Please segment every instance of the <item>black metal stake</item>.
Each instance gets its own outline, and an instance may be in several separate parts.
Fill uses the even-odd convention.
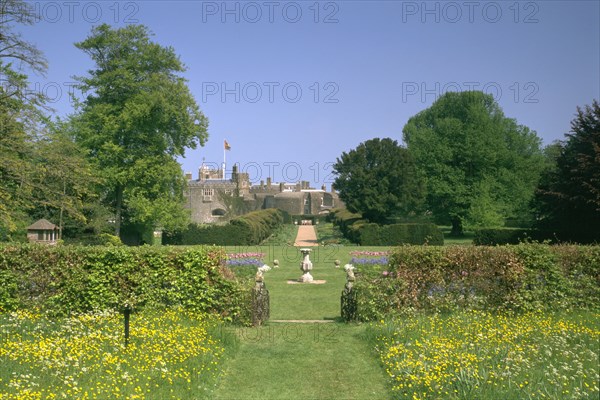
[[[128,305],[126,305],[124,311],[124,329],[125,341],[125,345],[127,348],[129,341],[129,333],[130,321],[131,307]]]

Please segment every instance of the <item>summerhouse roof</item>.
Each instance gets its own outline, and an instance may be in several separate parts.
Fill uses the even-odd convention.
[[[57,228],[58,227],[45,219],[40,219],[31,225],[26,229],[31,230],[53,230]]]

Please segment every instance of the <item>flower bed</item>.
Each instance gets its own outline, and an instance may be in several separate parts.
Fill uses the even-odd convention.
[[[358,258],[354,257],[350,260],[350,264],[357,265],[386,265],[390,262],[389,261],[387,256],[381,256],[383,257],[371,258]]]
[[[197,313],[186,312],[182,309],[174,309],[159,313],[142,312],[132,314],[129,346],[125,346],[123,338],[123,315],[113,312],[83,314],[59,320],[47,318],[41,314],[23,311],[0,315],[0,330],[4,333],[0,348],[0,399],[103,398],[126,398],[131,399],[154,398],[191,398],[199,395],[206,396],[214,385],[219,374],[224,348],[210,332],[215,330],[215,320]]]
[[[351,251],[349,254],[354,257],[367,256],[376,256],[374,257],[381,256],[387,256],[391,254],[391,252],[387,251]]]
[[[248,252],[246,253],[228,253],[227,258],[226,265],[230,267],[242,267],[247,266],[258,267],[262,267],[264,264],[263,259],[266,253],[256,253]]]
[[[393,387],[395,399],[433,399],[444,398],[501,399],[540,398],[563,399],[599,398],[598,344],[600,333],[598,326],[598,315],[569,315],[564,317],[532,313],[517,315],[495,314],[483,311],[469,311],[443,316],[438,314],[416,316],[377,326],[380,332],[376,347]]]
[[[228,260],[241,259],[248,259],[253,258],[258,259],[262,259],[265,257],[265,253],[253,252],[247,252],[243,253],[228,253],[227,256]]]

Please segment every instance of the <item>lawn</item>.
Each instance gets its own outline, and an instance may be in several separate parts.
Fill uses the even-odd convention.
[[[288,280],[296,280],[302,275],[300,264],[302,257],[298,248],[291,246],[264,245],[260,246],[231,246],[225,247],[227,253],[260,253],[264,254],[263,262],[270,266],[274,267],[273,260],[277,259],[280,264],[280,268],[274,268],[265,274],[265,282],[271,298],[271,319],[334,319],[340,315],[340,296],[345,284],[345,271],[341,268],[335,268],[334,260],[339,260],[342,266],[350,261],[352,257],[349,252],[365,249],[359,246],[323,246],[313,247],[310,257],[313,264],[312,276],[317,280],[325,280],[326,284],[288,284]],[[379,251],[387,251],[390,247],[369,247]],[[235,272],[237,267],[231,267]],[[250,269],[255,272],[255,267]],[[240,269],[249,267],[238,267]]]

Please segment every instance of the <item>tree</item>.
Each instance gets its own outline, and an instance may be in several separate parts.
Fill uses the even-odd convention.
[[[591,106],[587,105],[583,109],[578,106],[576,115],[571,124],[571,133],[566,134],[566,140],[559,144],[559,150],[555,165],[544,173],[536,194],[536,203],[539,214],[538,226],[544,231],[555,232],[561,240],[569,240],[581,242],[589,242],[600,241],[600,232],[598,228],[600,224],[600,104],[595,99]]]
[[[40,74],[44,73],[47,67],[46,60],[37,48],[24,40],[15,30],[16,25],[31,25],[36,22],[37,15],[33,11],[23,0],[0,0],[0,238],[10,238],[16,231],[21,231],[28,222],[27,212],[33,205],[32,194],[35,190],[32,174],[36,167],[32,161],[36,133],[43,119],[44,95],[27,90],[28,78],[25,72],[30,71]]]
[[[32,174],[37,190],[32,194],[36,205],[34,212],[37,218],[46,218],[56,221],[62,238],[66,218],[74,224],[83,225],[88,223],[89,213],[86,217],[86,212],[97,200],[97,189],[100,184],[100,180],[93,171],[90,161],[86,156],[86,150],[73,141],[73,132],[69,131],[70,125],[61,121],[48,123],[48,132],[36,141],[33,159],[36,166]]]
[[[397,141],[387,138],[382,139],[374,138],[358,145],[356,149],[343,153],[333,166],[333,171],[337,176],[334,183],[335,188],[339,191],[339,195],[350,211],[360,213],[371,222],[384,223],[393,216],[406,216],[412,212],[419,211],[423,198],[423,187],[419,178],[412,158],[406,149],[398,145]]]
[[[540,147],[541,141],[534,131],[505,116],[491,95],[475,91],[458,93],[450,92],[443,95],[427,109],[410,118],[403,130],[405,144],[415,159],[419,171],[426,177],[427,205],[439,223],[452,223],[452,235],[462,236],[464,223],[474,226],[501,226],[505,219],[521,214],[527,209],[538,181],[543,164],[543,157]]]
[[[95,68],[85,77],[78,78],[80,90],[89,94],[83,101],[77,114],[72,121],[76,128],[78,142],[90,151],[90,157],[104,180],[104,195],[115,216],[115,235],[121,235],[121,221],[153,227],[159,226],[169,229],[181,227],[185,218],[183,207],[183,193],[185,181],[175,157],[184,155],[185,149],[203,145],[207,137],[207,119],[200,111],[187,86],[187,81],[179,75],[186,69],[171,47],[163,47],[151,41],[147,27],[136,25],[115,29],[103,24],[93,29],[91,35],[76,46],[90,56],[95,63]]]

